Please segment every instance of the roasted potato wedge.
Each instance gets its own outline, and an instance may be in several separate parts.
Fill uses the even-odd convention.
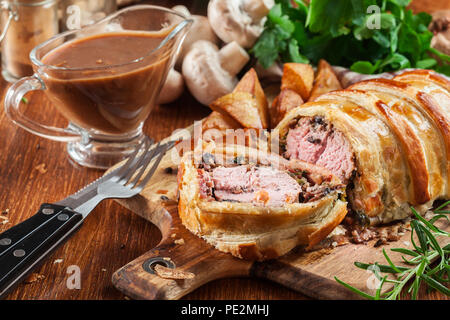
[[[221,113],[222,115],[231,117],[241,125],[241,127],[247,128],[251,128],[262,129],[263,127],[261,119],[258,111],[256,98],[250,93],[246,92],[233,92],[217,99],[210,104],[210,108],[214,111]]]
[[[301,96],[304,101],[307,101],[310,95],[312,89],[314,78],[314,71],[311,65],[307,64],[295,63],[285,63],[283,69],[283,75],[281,81],[281,90],[286,89],[292,90]]]
[[[342,89],[342,86],[332,68],[330,64],[322,59],[319,61],[316,78],[315,76],[313,87],[310,95],[308,101],[312,101],[319,96],[328,92]]]
[[[239,123],[232,118],[224,115],[214,110],[209,116],[205,118],[202,124],[203,138],[207,141],[216,140],[216,138],[220,137],[226,134],[226,129],[237,129],[241,127]]]
[[[294,91],[290,89],[283,89],[280,93],[274,100],[270,109],[271,123],[271,128],[275,128],[278,124],[290,110],[299,106],[304,102],[302,98],[299,94]]]
[[[270,124],[269,113],[268,102],[257,75],[256,71],[252,68],[244,75],[238,83],[233,92],[246,92],[252,94],[255,98],[257,103],[256,104],[263,128],[268,128]]]
[[[202,124],[202,129],[203,131],[211,129],[220,129],[218,130],[235,129],[242,127],[239,123],[232,118],[228,116],[226,116],[216,111],[214,111],[207,117],[206,117]]]

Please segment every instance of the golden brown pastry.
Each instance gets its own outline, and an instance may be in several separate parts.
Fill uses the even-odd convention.
[[[255,260],[262,260],[275,258],[286,253],[299,244],[312,246],[327,236],[343,219],[347,212],[343,185],[338,178],[325,169],[296,160],[289,161],[275,154],[266,153],[262,151],[237,145],[229,145],[186,153],[182,159],[178,175],[179,197],[179,215],[185,227],[221,251],[228,252],[240,258]]]
[[[359,82],[343,90],[334,91],[317,97],[316,101],[307,103],[293,110],[281,121],[277,127],[282,147],[282,155],[288,159],[298,159],[326,168],[342,179],[347,186],[347,194],[352,208],[356,212],[366,215],[373,224],[405,218],[411,214],[410,205],[422,213],[431,208],[434,201],[438,199],[449,199],[450,141],[450,83],[448,79],[429,70],[417,70],[402,73],[391,80],[383,79],[376,79]]]

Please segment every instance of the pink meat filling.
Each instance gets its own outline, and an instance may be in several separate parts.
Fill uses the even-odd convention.
[[[261,204],[269,206],[281,206],[287,203],[298,202],[299,195],[301,191],[300,185],[288,173],[269,167],[237,166],[235,167],[220,167],[214,168],[210,174],[214,185],[214,196],[219,201],[233,201],[247,203]]]
[[[286,151],[285,156],[290,159],[297,159],[324,167],[340,178],[344,183],[348,182],[355,168],[353,159],[353,155],[350,144],[341,132],[332,129],[331,126],[325,123],[321,120],[317,121],[312,118],[306,117],[300,119],[296,127],[289,130],[286,140]]]

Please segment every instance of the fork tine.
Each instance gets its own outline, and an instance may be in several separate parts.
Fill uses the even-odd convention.
[[[133,165],[135,160],[138,153],[147,142],[147,138],[145,138],[136,148],[133,152],[127,159],[126,163],[122,165],[121,169],[119,171],[116,175],[119,179],[125,174],[131,165]]]
[[[160,152],[160,142],[158,142],[158,143],[152,150],[148,152],[145,158],[140,165],[140,169],[136,176],[133,179],[133,175],[128,182],[128,187],[132,188],[137,184],[147,168],[147,167],[157,153],[158,152]]]
[[[146,174],[142,181],[141,182],[135,189],[139,190],[139,192],[143,189],[153,175],[160,162],[168,149],[168,144],[164,144],[166,145],[163,145],[162,149],[158,156],[158,157],[153,164],[151,168]]]
[[[137,161],[133,164],[128,167],[123,173],[119,180],[119,183],[125,184],[133,175],[140,167],[142,163],[146,157],[148,150],[149,149],[151,145],[150,141],[146,140],[143,148],[141,154],[137,155]]]

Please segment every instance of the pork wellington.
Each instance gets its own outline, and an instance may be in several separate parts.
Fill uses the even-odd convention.
[[[402,73],[391,80],[377,79],[359,82],[345,89],[328,93],[320,96],[314,102],[308,103],[294,109],[280,122],[275,131],[279,135],[282,156],[288,159],[299,159],[327,169],[340,178],[347,187],[347,193],[352,211],[368,218],[372,225],[405,218],[412,214],[409,206],[414,206],[422,214],[431,208],[434,201],[438,199],[449,199],[450,141],[450,81],[445,77],[428,70],[416,70]]]
[[[190,231],[204,239],[218,249],[244,259],[261,260],[275,258],[286,253],[296,246],[301,244],[312,246],[324,238],[342,221],[346,214],[345,187],[341,180],[329,170],[298,160],[287,160],[276,154],[265,153],[259,150],[236,145],[227,145],[207,151],[203,150],[187,153],[183,156],[178,174],[179,196],[179,214],[183,223]]]

